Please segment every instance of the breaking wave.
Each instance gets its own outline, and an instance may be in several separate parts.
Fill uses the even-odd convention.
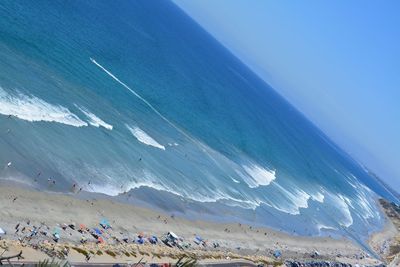
[[[112,125],[105,122],[94,114],[82,107],[75,105],[81,112],[85,114],[85,115],[89,121],[88,122],[89,124],[95,127],[102,127],[106,129],[110,130],[114,129]]]
[[[333,208],[331,212],[333,217],[338,218],[342,218],[340,219],[342,220],[338,219],[339,224],[343,226],[348,227],[352,225],[353,223],[353,218],[350,210],[350,206],[352,206],[350,199],[340,194],[334,195],[335,194],[330,194],[330,198],[333,200],[334,204]]]
[[[325,196],[320,192],[316,192],[318,193],[312,194],[311,195],[312,200],[319,201],[317,202],[324,203]]]
[[[311,196],[302,190],[300,189],[294,189],[293,192],[286,189],[277,183],[274,183],[274,185],[282,194],[286,200],[278,204],[275,203],[271,205],[274,208],[283,212],[288,213],[294,215],[296,215],[300,214],[300,208],[308,208],[308,200],[309,200]]]
[[[266,186],[276,179],[275,174],[275,170],[268,170],[260,166],[255,164],[250,164],[252,165],[244,165],[242,166],[245,172],[246,173],[238,173],[242,178],[248,185],[251,188],[255,188],[261,186]]]
[[[32,122],[42,121],[49,122],[55,122],[77,127],[89,126],[88,124],[80,119],[77,115],[73,114],[69,109],[59,105],[54,105],[32,95],[26,95],[21,93],[11,94],[7,92],[0,86],[0,114],[7,115],[12,115],[17,117],[20,119]]]
[[[140,128],[135,126],[132,127],[128,125],[125,126],[128,128],[128,129],[134,136],[138,141],[147,145],[152,146],[156,148],[158,148],[162,150],[165,150],[165,146],[162,145],[155,140]]]

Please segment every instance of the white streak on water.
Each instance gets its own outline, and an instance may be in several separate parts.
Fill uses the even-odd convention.
[[[159,143],[140,128],[135,126],[132,127],[128,125],[125,125],[134,136],[137,140],[147,145],[155,147],[160,149],[165,150],[165,146],[164,146]]]
[[[275,175],[275,170],[268,170],[256,164],[250,164],[248,165],[243,165],[242,168],[244,169],[245,173],[240,173],[242,172],[238,171],[237,172],[241,177],[248,185],[251,188],[255,188],[261,186],[266,186],[270,184],[276,178]]]
[[[185,136],[191,140],[194,141],[191,137],[178,127],[176,125],[163,115],[151,104],[145,99],[141,96],[135,91],[126,84],[123,82],[108,70],[100,64],[94,59],[90,57],[91,62],[93,63],[121,85],[138,98],[144,103],[154,112],[161,118],[171,126]]]
[[[89,120],[89,124],[95,127],[104,127],[105,129],[112,130],[113,128],[113,126],[112,125],[105,122],[94,114],[85,108],[74,105],[83,113],[84,113]]]
[[[312,194],[311,197],[312,199],[321,203],[324,203],[324,200],[325,196],[320,192],[315,193],[317,194]]]
[[[6,92],[0,86],[0,114],[7,115],[5,116],[12,115],[17,117],[20,119],[32,122],[44,121],[47,122],[55,122],[77,127],[88,126],[88,124],[80,119],[77,115],[73,114],[69,109],[59,105],[54,105],[32,95],[27,95],[20,93],[13,95]]]

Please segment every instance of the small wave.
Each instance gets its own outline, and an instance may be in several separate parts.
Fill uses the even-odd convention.
[[[32,122],[44,121],[47,122],[55,122],[77,127],[89,126],[86,122],[82,121],[79,117],[63,106],[57,105],[53,105],[41,99],[34,96],[29,96],[21,93],[13,94],[8,93],[0,87],[0,114],[7,115],[12,115],[17,117],[20,119]]]
[[[155,140],[140,128],[135,126],[132,127],[128,125],[125,126],[128,128],[128,129],[134,136],[138,141],[150,146],[152,146],[160,149],[165,150],[165,146],[162,145]]]
[[[112,130],[113,128],[113,126],[105,122],[94,114],[82,107],[75,105],[81,112],[85,114],[89,121],[87,122],[91,125],[95,127],[104,127],[105,129]]]
[[[179,144],[175,142],[173,143],[168,143],[168,146],[173,147],[174,146],[178,146]]]
[[[346,197],[340,194],[336,195],[332,194],[330,194],[330,198],[334,201],[335,205],[334,207],[336,208],[338,212],[342,215],[342,219],[341,222],[338,218],[339,223],[343,226],[348,227],[352,225],[353,223],[353,218],[350,209],[349,205],[351,205],[351,204],[350,200]],[[332,215],[335,216],[335,214]]]
[[[283,196],[288,200],[287,203],[281,203],[278,205],[273,205],[273,207],[283,212],[288,213],[293,215],[297,215],[300,214],[300,208],[308,208],[308,200],[309,200],[311,196],[302,190],[297,188],[295,188],[292,192],[284,188],[280,185],[277,183],[273,184],[281,191]]]
[[[317,202],[324,203],[325,196],[320,192],[316,192],[318,193],[312,194],[311,195],[312,200],[319,201]]]
[[[241,182],[237,180],[231,177],[230,177],[233,182],[235,183],[239,183]]]
[[[242,166],[246,174],[238,175],[240,175],[251,188],[255,188],[261,186],[265,186],[269,185],[272,181],[276,179],[275,174],[275,170],[268,170],[260,166],[255,164],[250,164],[252,165],[244,165]]]
[[[318,223],[316,226],[320,233],[321,231],[321,230],[325,229],[326,230],[337,230],[337,228],[330,226],[329,226],[322,224]]]

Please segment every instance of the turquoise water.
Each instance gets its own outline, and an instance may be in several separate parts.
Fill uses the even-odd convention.
[[[381,227],[383,219],[374,200],[379,196],[396,200],[385,188],[264,82],[169,1],[79,1],[74,2],[52,1],[0,1],[0,149],[1,179],[11,179],[45,190],[70,191],[74,183],[86,191],[103,193],[114,196],[124,192],[131,192],[118,197],[190,216],[209,216],[213,219],[251,222],[305,235],[343,234],[362,241],[370,231]]]

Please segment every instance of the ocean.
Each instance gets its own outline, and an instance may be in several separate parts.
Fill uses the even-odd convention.
[[[270,227],[298,235],[316,235],[347,236],[362,244],[371,232],[382,227],[384,219],[375,200],[380,197],[398,201],[380,182],[334,143],[275,91],[170,1],[13,1],[3,0],[0,6],[0,179],[14,181],[42,190],[71,193],[74,184],[86,191],[106,194],[122,201],[138,203],[187,217],[246,223]]]

